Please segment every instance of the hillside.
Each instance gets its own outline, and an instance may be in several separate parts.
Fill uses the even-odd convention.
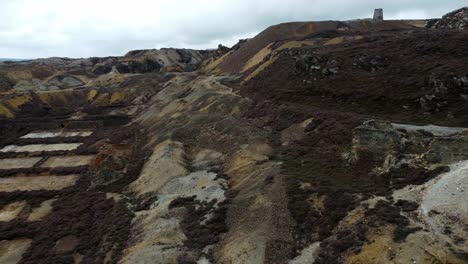
[[[401,21],[393,21],[375,22],[371,20],[359,20],[355,21],[348,21],[344,22],[336,21],[308,22],[303,22],[287,23],[274,26],[268,28],[253,38],[243,43],[238,47],[215,62],[216,66],[207,64],[207,68],[216,73],[229,73],[233,74],[245,72],[253,68],[272,52],[278,49],[292,48],[304,45],[312,45],[312,40],[320,40],[322,35],[324,36],[339,32],[339,35],[349,35],[353,34],[358,35],[362,32],[370,32],[387,30],[408,29],[413,28],[411,24]]]
[[[0,263],[316,263],[320,264],[415,263],[468,263],[468,194],[468,31],[462,25],[467,17],[464,8],[435,20],[291,22],[269,27],[251,39],[241,41],[231,48],[221,46],[216,50],[162,49],[132,51],[117,57],[71,59],[53,58],[16,62],[0,62]]]

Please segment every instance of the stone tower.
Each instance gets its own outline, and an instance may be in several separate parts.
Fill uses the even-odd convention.
[[[383,18],[383,9],[379,8],[380,9],[375,9],[374,14],[373,20],[377,21],[381,21],[385,20]]]

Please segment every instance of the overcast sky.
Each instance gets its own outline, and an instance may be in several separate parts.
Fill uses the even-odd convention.
[[[58,56],[79,57],[122,55],[130,50],[139,49],[169,47],[200,48],[215,48],[220,43],[231,47],[240,38],[251,37],[270,25],[293,21],[332,20],[344,20],[371,17],[374,8],[383,7],[386,19],[410,19],[439,17],[448,12],[468,5],[468,0],[285,0],[127,0],[0,0],[0,58],[32,58]]]

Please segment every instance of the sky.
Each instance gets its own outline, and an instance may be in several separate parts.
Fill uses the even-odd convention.
[[[240,39],[253,37],[268,26],[284,22],[299,21],[344,20],[372,17],[374,8],[384,8],[385,19],[411,19],[436,18],[461,7],[468,6],[468,0],[305,0],[134,0],[0,0],[0,58],[19,58],[23,59],[42,58],[55,56],[79,58],[79,57],[124,55],[128,50],[169,47],[203,49],[216,48],[219,43],[230,47]]]

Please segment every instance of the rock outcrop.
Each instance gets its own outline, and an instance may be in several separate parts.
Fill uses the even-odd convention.
[[[468,29],[468,7],[464,7],[464,8],[459,9],[449,13],[443,16],[442,18],[432,22],[432,23],[428,24],[429,29],[430,28],[437,29],[456,29],[461,30]]]

